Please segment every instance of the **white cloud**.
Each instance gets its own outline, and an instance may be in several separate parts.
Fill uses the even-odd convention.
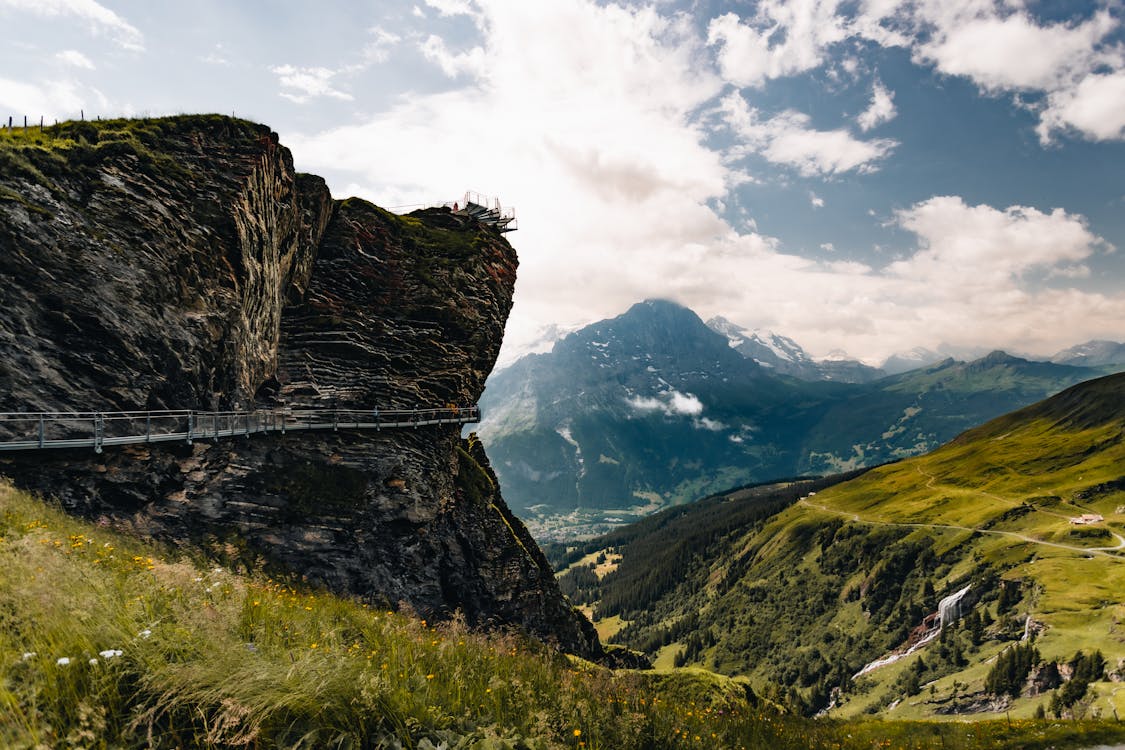
[[[712,19],[708,28],[708,44],[719,47],[718,60],[724,78],[739,86],[760,87],[766,80],[800,73],[820,66],[823,62],[826,48],[847,37],[843,20],[836,12],[839,0],[765,0],[757,5],[757,13],[751,18],[741,18],[732,12]]]
[[[379,26],[374,26],[369,31],[373,39],[364,48],[362,55],[364,64],[374,64],[386,62],[389,58],[391,49],[401,41],[401,37]]]
[[[674,291],[680,269],[690,269],[714,239],[730,230],[707,203],[726,196],[732,176],[721,154],[706,145],[709,134],[698,122],[699,111],[721,91],[722,82],[705,63],[706,48],[686,17],[661,15],[656,9],[569,0],[488,0],[477,23],[481,63],[451,91],[407,96],[363,123],[338,127],[310,136],[284,135],[302,169],[315,171],[385,206],[458,200],[466,188],[495,193],[517,211],[521,229],[509,237],[522,256],[516,306],[506,337],[510,347],[533,339],[544,324],[583,324],[618,311],[629,302]]]
[[[474,9],[470,0],[425,0],[425,5],[438,11],[440,16],[475,15]],[[414,10],[421,11],[416,5]]]
[[[1068,84],[1074,72],[1092,69],[1101,58],[1095,47],[1117,24],[1109,13],[1102,11],[1080,25],[1053,24],[1041,26],[1023,12],[1000,17],[992,7],[968,17],[954,17],[945,24],[938,25],[929,41],[919,45],[915,53],[922,59],[933,63],[943,73],[968,77],[984,89],[995,92],[1027,90],[1055,90]]]
[[[864,132],[893,119],[897,113],[894,103],[894,93],[883,86],[881,82],[876,80],[873,87],[871,100],[867,109],[857,117],[857,123]]]
[[[301,104],[318,97],[326,97],[349,101],[354,98],[351,94],[332,87],[332,80],[339,72],[325,67],[297,67],[290,65],[272,66],[271,71],[277,75],[284,90],[279,95],[296,103]]]
[[[108,32],[120,47],[133,51],[143,51],[143,36],[139,30],[113,11],[93,0],[0,0],[0,8],[5,7],[49,18],[72,16],[89,23],[93,33]]]
[[[946,280],[963,288],[984,288],[1016,280],[1024,273],[1037,268],[1053,268],[1060,265],[1071,267],[1090,256],[1104,242],[1090,232],[1083,219],[1059,209],[1046,213],[1025,206],[1012,206],[1002,211],[986,205],[969,206],[958,196],[941,196],[929,199],[897,214],[897,223],[918,236],[921,250],[909,259],[893,263],[888,269],[891,274],[905,278],[928,278],[940,284]]]
[[[456,53],[449,51],[443,38],[436,35],[430,35],[419,47],[426,59],[437,64],[448,77],[454,78],[464,73],[474,76],[484,74],[485,52],[482,47],[474,47],[466,51]]]
[[[451,56],[479,49],[470,65],[446,62],[459,77],[440,93],[413,93],[365,120],[309,135],[283,134],[300,168],[326,175],[337,193],[360,195],[387,206],[457,200],[466,188],[496,192],[517,210],[521,228],[509,237],[521,255],[515,305],[505,336],[506,352],[538,339],[545,324],[576,326],[618,314],[639,299],[662,296],[687,304],[705,317],[720,314],[744,324],[784,331],[816,356],[845,346],[870,363],[918,345],[958,344],[991,346],[1002,340],[1024,351],[1048,351],[1125,328],[1125,299],[1050,286],[1078,273],[1106,247],[1075,213],[1026,207],[991,208],[948,197],[920,202],[891,217],[902,233],[918,237],[913,246],[887,248],[895,263],[875,269],[824,242],[825,263],[786,252],[777,240],[759,233],[736,201],[726,203],[742,233],[717,216],[715,208],[748,178],[741,156],[755,154],[805,175],[836,177],[875,170],[897,144],[890,139],[860,139],[848,129],[817,130],[808,116],[792,111],[764,117],[738,93],[727,93],[717,111],[713,103],[727,86],[707,60],[712,51],[684,16],[663,14],[655,8],[577,0],[480,0],[471,19],[478,36],[433,46]],[[721,153],[711,139],[716,110],[740,143]],[[670,400],[638,405],[671,410]],[[440,71],[444,60],[435,52],[430,61]]]
[[[733,92],[722,99],[721,110],[724,121],[741,140],[740,149],[759,154],[771,162],[795,168],[804,176],[829,176],[850,171],[869,172],[878,169],[878,162],[887,156],[899,144],[891,139],[858,140],[845,129],[817,130],[811,127],[811,117],[789,109],[769,119],[763,119],[755,108],[751,107],[743,96]]]
[[[824,200],[820,197],[815,194],[814,192],[810,191],[809,196],[810,205],[814,208],[823,208],[825,204]]]
[[[69,80],[53,80],[41,81],[33,84],[4,78],[0,78],[0,111],[18,114],[16,119],[25,114],[31,119],[37,121],[40,115],[47,119],[64,119],[77,115],[81,109],[86,108],[88,112],[93,104],[105,109],[109,102],[95,89],[87,89]]]
[[[65,50],[55,54],[55,59],[64,64],[71,67],[89,70],[95,70],[95,65],[87,56],[76,50]]]
[[[824,242],[826,243],[821,243],[819,247],[823,250],[827,252],[835,252],[836,248],[832,242]]]
[[[966,77],[986,92],[996,94],[1044,93],[1044,103],[1027,105],[1041,114],[1037,131],[1043,143],[1048,143],[1056,131],[1069,131],[1094,140],[1119,140],[1125,138],[1125,105],[1121,105],[1119,78],[1125,75],[1125,48],[1115,36],[1121,21],[1105,8],[1081,22],[1041,23],[1026,10],[1024,2],[992,0],[866,0],[848,29],[853,33],[885,45],[910,46],[916,63],[930,65],[943,74]]]
[[[719,306],[702,295],[685,299],[703,316],[721,313],[743,325],[768,327],[791,336],[817,357],[843,345],[874,365],[891,353],[920,345],[935,349],[943,342],[964,347],[994,347],[999,342],[1022,351],[1049,353],[1084,339],[1104,337],[1125,327],[1125,298],[1041,284],[1041,280],[1081,277],[1094,257],[1113,248],[1091,231],[1083,217],[1060,209],[1044,210],[1021,206],[1002,208],[969,204],[957,196],[937,196],[896,213],[894,223],[916,237],[916,247],[905,256],[881,269],[850,261],[820,263],[781,252],[759,252],[740,257],[733,249],[712,259],[710,295],[723,301]],[[731,243],[736,247],[745,241],[732,236]],[[753,279],[752,289],[745,289],[745,279]]]
[[[1044,142],[1049,141],[1056,130],[1073,129],[1091,139],[1100,141],[1125,139],[1125,70],[1119,70],[1113,73],[1088,75],[1072,88],[1051,93],[1037,131]]]
[[[637,411],[645,412],[658,411],[670,417],[681,416],[699,417],[703,411],[703,403],[692,393],[682,393],[674,389],[670,390],[658,393],[656,397],[647,397],[635,396],[627,400],[628,404]],[[721,424],[710,420],[706,420],[712,424]],[[722,429],[721,425],[718,429]]]

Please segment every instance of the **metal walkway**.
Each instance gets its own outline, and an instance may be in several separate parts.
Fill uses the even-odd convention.
[[[451,407],[426,409],[362,410],[312,409],[292,408],[226,412],[181,410],[113,412],[36,412],[0,413],[0,451],[11,451],[54,448],[92,448],[99,453],[106,446],[180,441],[190,445],[196,439],[215,439],[261,433],[343,429],[376,430],[448,424],[463,425],[480,421],[480,410],[476,405],[469,407]]]

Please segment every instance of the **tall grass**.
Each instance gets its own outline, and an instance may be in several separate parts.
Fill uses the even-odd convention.
[[[809,722],[780,714],[757,702],[740,682],[697,671],[670,673],[614,672],[561,655],[517,634],[481,634],[456,621],[439,625],[252,574],[243,575],[157,551],[127,537],[80,522],[0,482],[0,746],[7,748],[72,747],[134,747],[674,748],[1061,747],[1069,740],[1090,744],[1125,736],[1111,724],[990,723],[971,725]]]

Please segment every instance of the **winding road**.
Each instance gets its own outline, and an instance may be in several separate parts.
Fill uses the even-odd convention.
[[[1034,544],[1086,554],[1097,554],[1119,561],[1125,562],[1125,556],[1115,553],[1125,550],[1125,538],[1115,532],[1109,532],[1119,543],[1114,547],[1082,547],[1047,541],[1016,532],[948,524],[913,522],[897,522],[866,518],[854,513],[812,502],[803,497],[797,503],[824,512],[850,518],[858,523],[909,528],[926,528],[980,533],[1007,537]],[[1019,503],[989,493],[977,491],[981,495],[1018,507]],[[924,471],[916,465],[916,470],[928,479],[926,487],[932,489],[936,480],[935,476]],[[1060,514],[1048,513],[1063,518],[1069,518]]]

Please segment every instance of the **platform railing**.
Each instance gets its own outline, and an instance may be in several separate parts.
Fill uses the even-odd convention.
[[[319,430],[372,430],[414,428],[444,424],[461,425],[480,422],[480,409],[476,405],[467,407],[452,406],[420,409],[327,409],[292,407],[246,411],[157,410],[149,411],[85,412],[0,412],[0,451],[92,447],[99,454],[105,446],[181,441],[190,444],[197,439],[216,439],[262,433]]]

